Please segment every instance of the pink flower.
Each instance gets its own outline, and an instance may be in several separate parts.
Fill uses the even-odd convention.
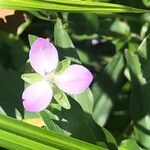
[[[84,67],[81,65],[73,64],[75,65],[70,65],[63,73],[59,74],[55,74],[55,71],[57,67],[58,63],[58,54],[56,49],[54,45],[47,40],[42,38],[38,38],[34,43],[31,48],[29,55],[29,60],[31,64],[31,65],[36,72],[41,75],[43,80],[37,82],[32,84],[24,90],[22,97],[23,101],[23,105],[26,110],[29,111],[34,112],[38,112],[44,110],[50,103],[52,99],[53,93],[52,87],[54,83],[59,89],[69,94],[78,94],[84,91],[90,84],[93,78],[93,77],[89,70]]]

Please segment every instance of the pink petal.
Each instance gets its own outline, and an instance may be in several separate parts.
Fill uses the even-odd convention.
[[[33,44],[30,51],[29,56],[29,58],[31,65],[35,71],[39,73],[40,75],[44,76],[48,73],[52,72],[57,66],[58,62],[58,54],[56,49],[54,45],[47,40],[42,38],[38,38]]]
[[[56,76],[54,80],[55,80],[55,84],[63,91],[69,94],[78,94],[82,92],[89,86],[92,81],[93,77],[89,70],[86,68],[80,65],[72,65],[68,67],[62,74],[57,76],[56,74]]]
[[[24,100],[23,103],[24,108],[28,111],[33,112],[38,112],[44,110],[49,104],[52,98],[53,92],[52,93],[52,89],[51,87],[47,81],[41,81],[37,82],[31,85],[25,89],[23,93],[22,98]]]

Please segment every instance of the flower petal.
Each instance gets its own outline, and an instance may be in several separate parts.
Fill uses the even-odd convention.
[[[82,92],[89,86],[92,81],[93,77],[89,70],[81,65],[72,65],[68,67],[63,73],[59,75],[54,78],[55,82],[56,85],[63,91],[69,94],[78,94]]]
[[[24,108],[28,111],[33,112],[38,112],[44,110],[49,104],[52,98],[53,92],[52,93],[52,89],[51,87],[47,81],[41,81],[37,82],[31,85],[25,89],[23,93],[22,98],[24,100],[23,103]]]
[[[33,44],[30,51],[29,56],[29,58],[31,65],[36,72],[43,76],[44,76],[48,73],[52,72],[52,70],[53,70],[57,67],[58,61],[58,54],[56,49],[55,46],[46,39],[40,38],[38,38]]]

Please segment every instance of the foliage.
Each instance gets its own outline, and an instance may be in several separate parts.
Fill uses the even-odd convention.
[[[150,4],[148,0],[118,1],[120,0],[17,0],[0,0],[0,8],[16,9],[15,14],[5,17],[5,23],[0,19],[0,117],[0,146],[7,149],[25,149],[40,149],[89,150],[103,150],[107,149],[114,150],[141,150],[150,149],[150,74],[150,10],[149,12]],[[94,79],[89,88],[82,93],[77,95],[73,94],[72,95],[66,94],[56,87],[54,87],[54,97],[51,104],[44,111],[33,113],[25,111],[22,105],[22,91],[30,84],[41,80],[41,76],[37,75],[31,67],[28,60],[29,49],[38,37],[48,38],[57,48],[60,58],[56,73],[60,74],[71,64],[75,63],[84,65],[92,72]],[[23,20],[20,21],[17,26],[10,23],[11,17],[15,22],[19,21],[20,17],[14,18],[19,13],[23,14]],[[41,127],[33,127],[35,119],[39,121],[35,124]],[[7,33],[4,29],[8,24]],[[29,122],[30,119],[30,125],[23,122]],[[13,27],[13,32],[9,29]]]

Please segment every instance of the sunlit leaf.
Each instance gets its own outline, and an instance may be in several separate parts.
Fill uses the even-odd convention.
[[[70,65],[71,63],[71,59],[67,58],[68,59],[65,59],[59,62],[59,63],[55,72],[55,74],[60,74],[64,72]]]
[[[35,73],[24,73],[26,74],[22,74],[21,77],[25,82],[26,80],[26,82],[31,84],[36,82],[39,81],[43,80],[43,79],[39,74]]]
[[[150,36],[147,36],[142,42],[137,51],[141,64],[142,72],[143,72],[143,76],[148,80],[150,79],[150,50],[149,52],[150,46]]]
[[[138,9],[130,7],[117,4],[105,3],[101,2],[83,1],[78,1],[78,3],[75,2],[77,1],[69,0],[70,1],[66,0],[62,1],[58,0],[40,0],[42,1],[36,0],[28,0],[24,1],[16,0],[11,1],[9,0],[1,0],[0,3],[0,8],[11,8],[21,10],[50,10],[59,11],[78,12],[89,12],[105,14],[112,13],[137,13],[150,12],[147,10]]]
[[[105,68],[102,73],[97,76],[97,83],[94,84],[93,88],[93,92],[95,100],[95,105],[93,115],[94,119],[99,125],[103,126],[106,122],[108,118],[114,102],[119,91],[121,85],[121,81],[124,69],[124,59],[122,54],[120,52],[113,57],[112,61],[109,62]]]
[[[66,109],[70,109],[70,104],[68,99],[65,93],[55,86],[55,88],[53,85],[53,89],[54,95],[53,96],[56,101],[64,108]]]
[[[24,123],[20,121],[18,121],[9,117],[4,116],[0,115],[0,146],[10,149],[21,149],[26,150],[31,149],[31,147],[37,148],[42,150],[46,149],[47,150],[65,149],[72,150],[76,149],[77,150],[83,149],[84,150],[105,150],[105,148],[87,143],[82,141],[65,136],[58,134],[55,133],[41,128]]]
[[[137,143],[132,139],[128,139],[123,141],[122,140],[120,147],[119,145],[119,150],[140,150],[140,149]]]

